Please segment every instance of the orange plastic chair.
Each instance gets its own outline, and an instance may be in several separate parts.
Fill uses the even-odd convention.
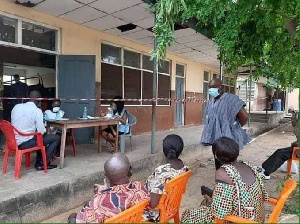
[[[144,211],[144,210],[149,202],[149,200],[145,200],[145,201],[140,202],[137,204],[128,209],[110,218],[105,220],[104,223],[141,223],[142,221],[142,215]]]
[[[166,183],[165,188],[165,194],[162,195],[159,201],[159,204],[153,209],[161,211],[160,212],[160,219],[159,223],[166,223],[171,220],[174,219],[174,223],[180,223],[179,212],[179,211],[181,204],[182,197],[186,190],[187,183],[192,173],[192,171],[190,170],[172,179],[168,182]],[[143,222],[147,223],[151,222],[147,222],[143,221]]]
[[[284,205],[290,194],[295,190],[297,186],[297,182],[295,180],[289,179],[285,182],[285,184],[282,190],[277,199],[269,198],[269,203],[275,206],[272,213],[271,214],[267,223],[278,223],[278,220]],[[224,218],[225,219],[219,220],[215,220],[215,223],[222,223],[226,222],[237,223],[257,223],[257,222],[246,219],[240,217],[229,215]]]
[[[293,150],[292,156],[287,162],[287,178],[291,177],[291,171],[292,165],[292,161],[295,160],[299,161],[299,157],[297,157],[298,151],[299,151],[299,147],[294,147]]]
[[[30,167],[30,154],[31,152],[41,150],[42,157],[44,169],[44,172],[47,173],[47,169],[46,152],[45,148],[43,144],[43,138],[41,134],[42,133],[36,133],[26,134],[21,132],[15,128],[13,126],[11,123],[5,120],[0,120],[0,128],[4,134],[6,139],[5,148],[4,160],[3,165],[3,173],[4,175],[7,171],[8,161],[10,153],[15,153],[15,179],[19,179],[21,171],[21,167],[22,157],[24,153],[25,155],[26,163],[26,167]],[[15,137],[15,132],[22,136],[33,136],[33,135],[37,137],[37,145],[36,147],[28,148],[30,149],[19,150],[18,147]]]

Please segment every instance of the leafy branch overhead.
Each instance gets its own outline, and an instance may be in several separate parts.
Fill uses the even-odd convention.
[[[174,38],[173,37],[175,24],[183,24],[192,21],[197,21],[196,30],[201,33],[205,29],[209,31],[206,35],[213,37],[215,42],[219,48],[219,59],[226,65],[227,71],[234,74],[240,66],[246,66],[253,65],[257,68],[254,74],[255,77],[263,76],[275,79],[283,88],[295,88],[298,84],[298,19],[297,0],[252,0],[248,1],[238,0],[157,0],[153,7],[156,12],[156,23],[154,27],[154,34],[158,41],[157,51],[153,52],[153,55],[163,59],[166,55],[166,48],[173,44]]]

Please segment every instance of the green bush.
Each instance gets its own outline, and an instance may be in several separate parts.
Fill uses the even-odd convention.
[[[289,197],[285,204],[284,208],[283,209],[283,213],[290,214],[299,214],[299,187],[297,186],[296,190],[292,192],[292,193]],[[284,185],[285,181],[283,180],[279,180],[277,183],[276,193],[280,193]]]

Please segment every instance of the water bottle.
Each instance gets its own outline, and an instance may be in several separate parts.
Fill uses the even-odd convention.
[[[87,109],[88,108],[84,107],[83,114],[83,119],[87,119]]]
[[[109,107],[108,110],[107,116],[108,118],[112,118],[113,116],[113,112],[112,108]]]

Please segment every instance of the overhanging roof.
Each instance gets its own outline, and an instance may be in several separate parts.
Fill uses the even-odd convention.
[[[149,5],[142,0],[30,0],[31,3],[35,3],[34,9],[62,18],[69,20],[73,22],[112,34],[148,46],[153,47],[154,34],[150,31],[154,24],[154,14],[147,10]],[[168,53],[182,57],[214,67],[219,67],[219,61],[217,57],[218,53],[217,48],[212,40],[190,28],[185,28],[175,31],[175,44],[167,49]],[[117,27],[128,24],[135,24],[137,28],[127,31],[120,31]],[[19,0],[19,2],[27,2],[27,0]],[[15,2],[15,0],[7,0],[11,2]]]

